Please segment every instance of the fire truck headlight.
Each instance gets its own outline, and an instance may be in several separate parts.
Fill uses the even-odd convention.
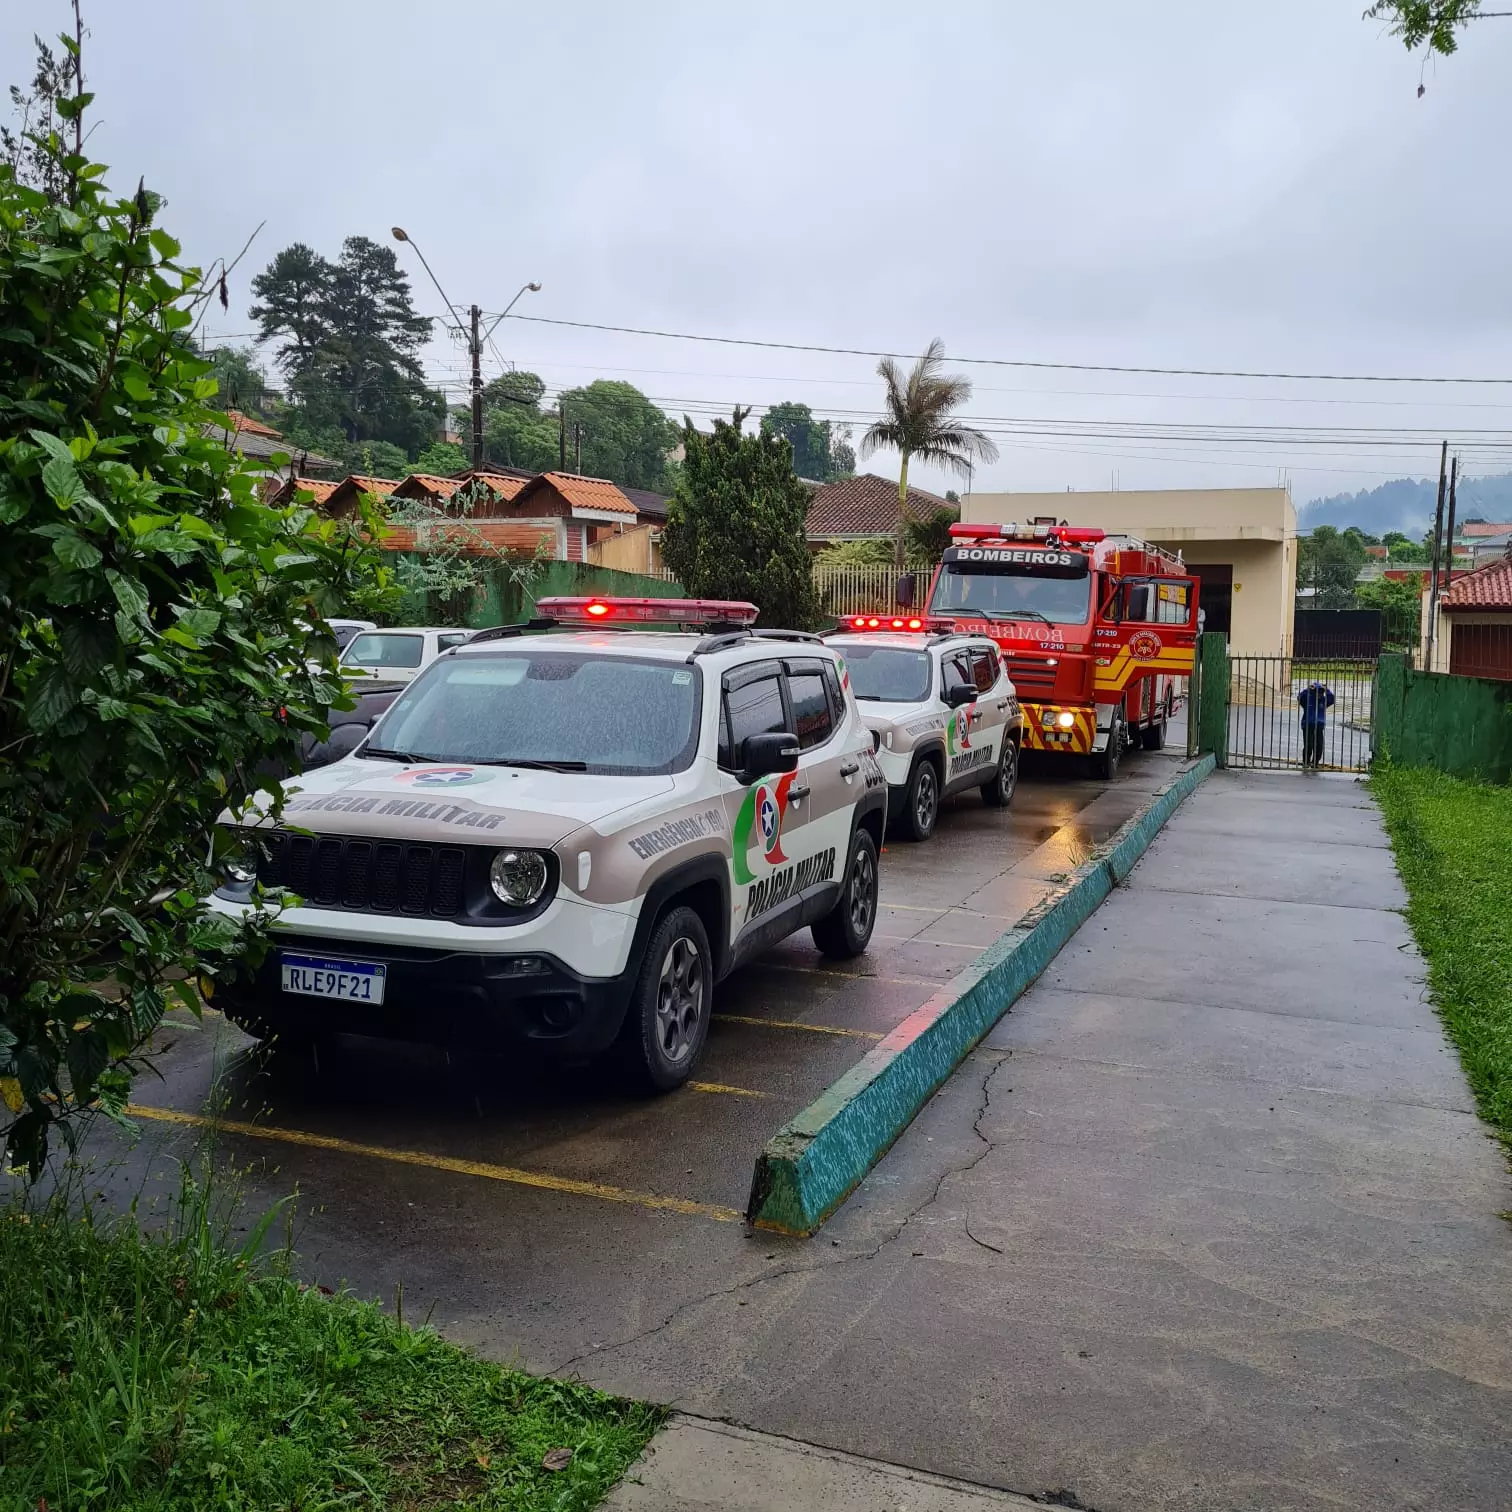
[[[1075,722],[1075,715],[1069,711],[1062,711],[1056,716],[1056,721],[1060,728],[1065,729],[1069,729],[1073,727]]]

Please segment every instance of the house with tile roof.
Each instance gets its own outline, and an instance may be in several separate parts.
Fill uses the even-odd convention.
[[[1445,667],[1452,674],[1512,681],[1512,557],[1506,557],[1456,578],[1443,592],[1439,603],[1441,628],[1437,637],[1444,650],[1435,652],[1435,668]]]
[[[895,536],[898,510],[898,483],[869,473],[861,474],[816,486],[810,498],[804,530],[811,550],[818,551],[833,543],[859,540],[888,539]],[[910,520],[926,521],[941,511],[956,508],[947,499],[910,486],[907,495],[907,515]]]

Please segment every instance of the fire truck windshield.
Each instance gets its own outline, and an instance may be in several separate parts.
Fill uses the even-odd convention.
[[[932,614],[975,616],[990,620],[1025,618],[1053,624],[1083,624],[1088,620],[1092,579],[1086,574],[1074,577],[1051,576],[1042,572],[1019,567],[946,562],[939,576],[930,608]]]

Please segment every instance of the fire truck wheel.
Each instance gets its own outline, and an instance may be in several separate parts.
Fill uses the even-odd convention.
[[[1167,736],[1167,726],[1170,714],[1170,704],[1168,700],[1161,710],[1157,718],[1144,730],[1142,738],[1142,748],[1151,751],[1157,751],[1164,748]]]
[[[1002,755],[992,778],[980,788],[983,800],[989,807],[1005,807],[1011,804],[1016,788],[1018,768],[1018,744],[1010,738],[1005,740]]]
[[[1105,781],[1111,781],[1116,775],[1126,741],[1126,727],[1120,710],[1114,714],[1105,749],[1092,757],[1095,775]]]
[[[915,765],[908,784],[902,816],[902,832],[905,837],[916,842],[927,840],[934,830],[938,815],[940,792],[939,773],[931,760],[922,757]]]

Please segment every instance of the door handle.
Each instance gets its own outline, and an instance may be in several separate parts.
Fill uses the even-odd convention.
[[[810,794],[810,786],[806,784],[800,786],[794,785],[789,788],[788,793],[789,800],[796,802],[801,800]]]
[[[996,707],[999,711],[1005,711],[1009,706],[1010,700],[1004,699],[997,702]]]
[[[841,776],[846,778],[856,775],[860,769],[860,764],[857,762],[848,761],[840,765],[839,770]]]

